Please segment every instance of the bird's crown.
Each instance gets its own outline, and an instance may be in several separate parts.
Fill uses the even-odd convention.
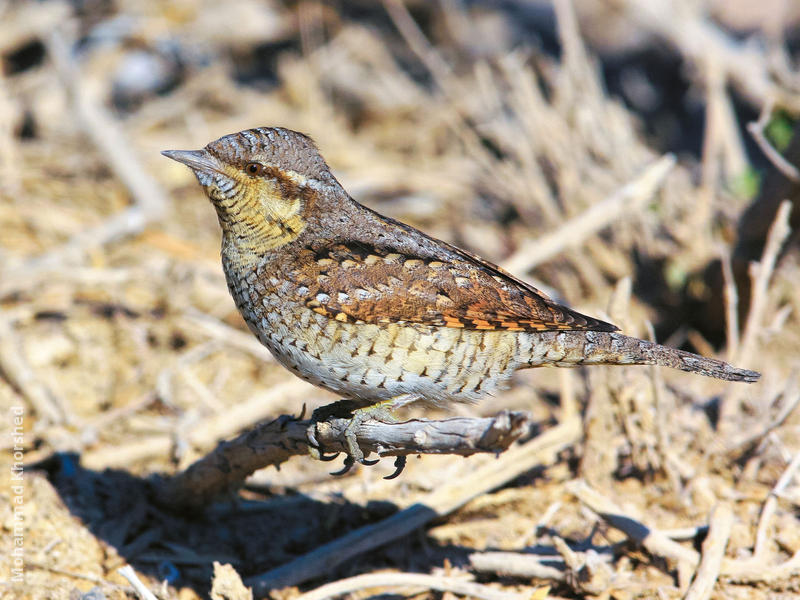
[[[312,139],[305,134],[279,127],[259,127],[224,136],[208,144],[204,150],[226,164],[243,168],[252,163],[259,163],[268,168],[278,169],[285,173],[292,173],[300,178],[327,182],[331,176],[329,168]]]

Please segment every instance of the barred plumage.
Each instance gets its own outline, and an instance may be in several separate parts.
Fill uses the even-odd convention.
[[[222,261],[230,290],[249,327],[282,364],[308,381],[365,404],[397,399],[398,404],[418,399],[443,405],[453,401],[473,401],[496,390],[519,368],[589,364],[657,364],[731,381],[756,382],[758,373],[617,333],[617,327],[557,304],[542,293],[485,260],[360,205],[345,192],[308,136],[280,128],[257,128],[222,137],[198,151],[165,151],[165,155],[191,167],[216,209],[222,231]]]

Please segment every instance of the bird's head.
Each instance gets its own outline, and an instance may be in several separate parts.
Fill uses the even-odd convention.
[[[303,134],[281,128],[269,128],[263,127],[228,135],[210,143],[203,149],[194,151],[174,150],[163,151],[162,154],[190,167],[216,209],[224,234],[246,241],[267,250],[279,247],[295,239],[306,226],[306,217],[319,191],[338,184],[311,139]]]

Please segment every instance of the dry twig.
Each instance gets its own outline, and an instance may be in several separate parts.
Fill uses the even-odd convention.
[[[127,579],[131,583],[134,588],[136,593],[141,600],[157,600],[156,596],[149,590],[139,578],[133,568],[129,565],[126,565],[116,570],[119,574]]]
[[[550,462],[563,449],[577,442],[582,432],[580,419],[571,419],[560,424],[521,446],[508,450],[495,461],[487,463],[476,469],[471,466],[465,475],[451,477],[425,499],[380,522],[360,528],[311,552],[269,572],[250,578],[246,583],[253,586],[257,596],[262,596],[269,590],[298,584],[322,575],[353,557],[406,535],[435,518],[443,516],[462,506],[471,499],[498,487],[535,466]]]
[[[625,514],[621,508],[582,481],[574,481],[567,484],[567,489],[583,503],[599,515],[612,526],[618,529],[655,556],[659,556],[678,561],[683,561],[695,566],[699,562],[699,556],[695,551],[680,545],[658,530],[643,523]]]
[[[201,507],[223,491],[244,481],[247,476],[259,469],[269,466],[277,466],[294,455],[307,454],[313,446],[309,439],[312,435],[318,446],[328,451],[340,452],[346,449],[344,433],[350,421],[345,418],[333,418],[318,422],[283,416],[243,434],[233,440],[220,444],[217,449],[179,474],[166,481],[161,482],[157,489],[158,502],[173,507]],[[359,445],[367,456],[372,451],[382,456],[406,456],[410,454],[452,454],[467,456],[480,452],[501,453],[524,433],[528,418],[525,413],[505,411],[495,417],[482,419],[456,418],[439,421],[413,420],[407,422],[390,424],[371,421],[364,423],[356,432]]]
[[[769,585],[779,581],[787,581],[800,574],[800,549],[790,559],[777,565],[770,565],[763,560],[759,559],[728,561],[724,560],[720,576],[731,582]]]
[[[768,101],[764,105],[757,121],[748,123],[747,128],[762,151],[778,170],[789,179],[794,182],[800,182],[800,170],[784,158],[778,150],[770,143],[765,134],[765,129],[768,124],[773,111],[774,105],[773,101]]]
[[[789,224],[789,217],[793,203],[785,199],[780,206],[769,232],[761,261],[751,267],[751,276],[753,280],[753,287],[751,307],[748,317],[739,360],[746,360],[750,358],[755,342],[754,338],[762,322],[769,282],[774,270],[779,253],[785,241],[791,232]]]
[[[677,561],[679,571],[696,567],[700,562],[700,556],[695,550],[682,546],[666,536],[664,532],[643,523],[627,515],[615,504],[582,481],[568,483],[568,490],[611,525],[622,532],[633,541],[638,543],[652,554]],[[723,558],[718,575],[730,581],[745,583],[768,583],[788,578],[800,572],[800,550],[788,560],[778,565],[769,565],[763,557],[736,560]]]
[[[635,214],[655,193],[675,164],[675,156],[667,154],[650,166],[638,177],[624,186],[610,197],[593,205],[581,214],[565,222],[555,231],[524,244],[501,264],[503,268],[513,273],[524,273],[568,248],[581,245],[591,236],[625,215]]]
[[[46,423],[59,424],[72,421],[73,416],[65,400],[38,377],[26,360],[22,350],[22,344],[14,329],[14,325],[5,318],[0,318],[0,347],[0,374],[4,375],[19,391],[27,400],[41,421],[41,425]]]
[[[325,600],[365,589],[394,587],[409,588],[420,588],[452,593],[487,600],[521,600],[530,596],[493,589],[488,586],[457,578],[414,573],[374,573],[352,577],[327,584],[299,596],[294,600]]]
[[[728,249],[724,247],[720,249],[720,256],[724,285],[723,292],[724,296],[726,329],[728,361],[735,361],[738,356],[740,338],[738,312],[738,294],[732,268],[731,257]]]
[[[777,498],[791,482],[800,468],[800,452],[797,452],[792,459],[771,491],[763,506],[757,529],[755,546],[754,551],[754,559],[765,559],[769,542],[769,530],[771,523],[777,504]]]
[[[608,566],[598,554],[592,549],[585,553],[578,553],[571,549],[561,537],[553,536],[552,540],[556,550],[563,560],[567,568],[566,575],[566,581],[576,592],[594,595],[599,595],[608,589],[611,578],[611,572]]]
[[[731,507],[726,504],[718,504],[710,516],[709,533],[703,544],[702,558],[694,579],[685,596],[685,600],[708,600],[719,575],[726,546],[730,537],[733,520],[733,513]]]
[[[608,589],[611,573],[608,564],[612,555],[602,555],[591,549],[585,553],[573,551],[561,537],[553,536],[553,554],[540,555],[511,552],[484,552],[471,554],[468,559],[475,570],[499,575],[526,578],[534,578],[566,583],[578,593],[596,595]]]
[[[566,580],[566,566],[562,560],[552,555],[538,555],[513,552],[482,552],[469,555],[469,560],[473,569],[482,572],[492,573],[502,576],[508,576],[524,578],[534,578],[562,582]]]

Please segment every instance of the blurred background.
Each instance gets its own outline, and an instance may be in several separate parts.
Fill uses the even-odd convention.
[[[548,466],[534,469],[403,540],[314,580],[318,583],[382,569],[471,574],[468,553],[488,548],[524,551],[554,535],[607,549],[614,598],[681,597],[687,587],[667,561],[637,551],[594,522],[564,485],[581,477],[667,528],[703,527],[718,501],[732,502],[736,520],[727,551],[732,558],[751,554],[764,501],[800,448],[797,375],[800,353],[800,271],[796,233],[800,224],[800,3],[793,0],[467,0],[299,1],[6,0],[0,11],[0,407],[24,409],[27,584],[4,583],[12,597],[73,598],[97,588],[108,598],[127,597],[116,568],[128,562],[166,598],[207,596],[213,560],[230,563],[244,578],[275,568],[363,524],[377,522],[472,468],[484,458],[423,457],[394,482],[384,482],[390,463],[332,479],[329,466],[303,457],[251,477],[238,506],[202,516],[171,516],[150,505],[141,490],[148,474],[176,472],[255,422],[336,400],[283,371],[247,331],[227,292],[219,261],[219,228],[213,211],[189,170],[159,155],[162,149],[196,149],[223,135],[255,126],[284,126],[313,136],[338,179],[359,202],[496,262],[578,310],[613,321],[627,332],[762,371],[763,381],[747,388],[649,368],[523,372],[508,391],[458,413],[484,416],[509,408],[529,411],[542,429],[559,422],[565,398],[581,407],[583,439]],[[765,534],[769,560],[778,565],[800,550],[799,489],[789,473]],[[719,581],[715,598],[765,597],[800,586],[796,568],[759,587],[731,578]],[[582,597],[591,591],[569,581],[503,578],[484,572],[481,580],[524,591],[549,583],[560,597]],[[10,504],[0,501],[0,541],[10,539]],[[14,438],[4,435],[2,461],[11,460]]]

